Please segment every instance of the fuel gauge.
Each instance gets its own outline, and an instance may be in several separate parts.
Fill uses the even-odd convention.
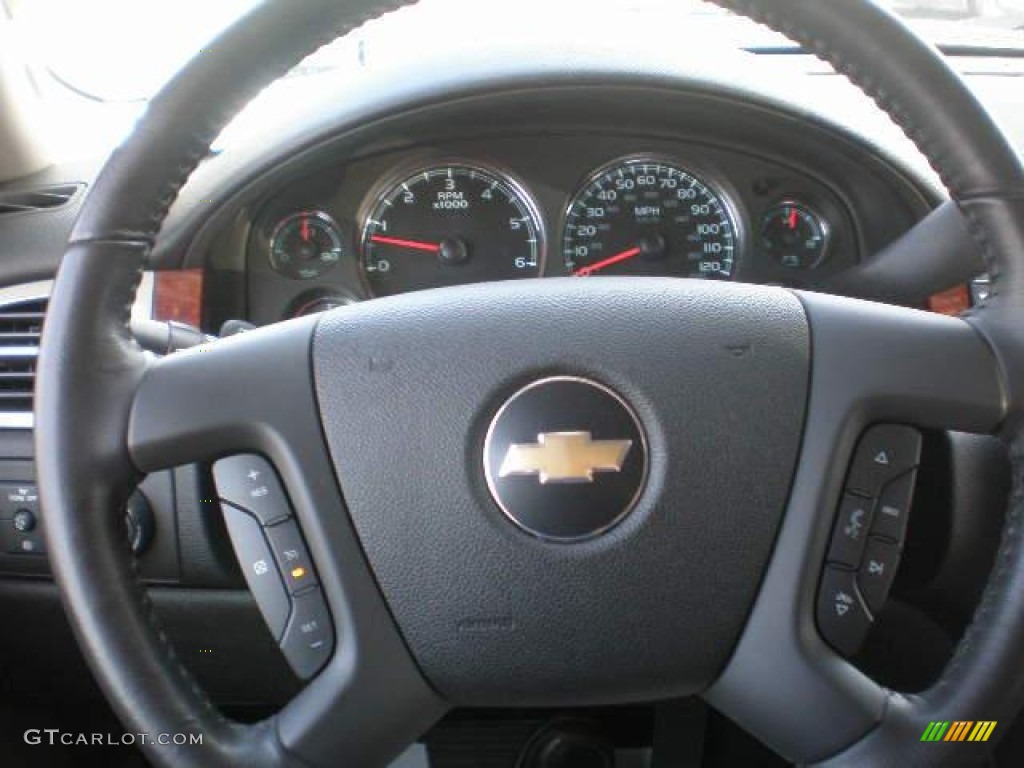
[[[337,226],[328,214],[318,211],[305,211],[288,216],[276,226],[270,241],[270,259],[272,267],[281,274],[293,279],[306,280],[318,277],[339,262],[344,254],[341,236]]]
[[[792,202],[784,202],[774,206],[765,213],[761,227],[761,245],[763,252],[784,267],[792,269],[812,269],[820,265],[827,255],[830,233],[826,221],[811,209],[803,204]]]

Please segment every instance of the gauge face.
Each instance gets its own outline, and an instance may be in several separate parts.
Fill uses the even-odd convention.
[[[829,237],[828,227],[823,219],[806,206],[797,203],[785,202],[773,207],[764,214],[761,227],[761,247],[766,254],[784,267],[795,269],[811,269],[820,265],[826,255]]]
[[[563,239],[563,253],[567,270],[574,276],[611,275],[659,275],[721,279],[731,279],[734,275],[738,245],[737,228],[726,200],[693,174],[672,164],[652,158],[635,158],[620,161],[597,172],[575,196],[568,208]]]
[[[377,296],[442,286],[538,276],[542,270],[542,227],[534,205],[514,182],[499,173],[473,166],[458,164],[433,167],[405,177],[389,187],[373,202],[365,222],[362,241],[362,266],[370,291]]]
[[[312,279],[319,276],[339,262],[345,253],[338,227],[327,214],[317,211],[295,213],[280,222],[276,227],[270,240],[270,259],[272,267],[281,274],[294,279]]]
[[[290,317],[299,317],[317,314],[354,303],[350,298],[336,294],[328,294],[316,293],[311,295],[302,296],[294,302],[285,316]]]

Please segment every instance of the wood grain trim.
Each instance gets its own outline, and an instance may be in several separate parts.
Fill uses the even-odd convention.
[[[155,273],[153,308],[153,316],[155,320],[181,322],[198,328],[202,327],[203,270],[199,269],[189,270],[159,271]]]

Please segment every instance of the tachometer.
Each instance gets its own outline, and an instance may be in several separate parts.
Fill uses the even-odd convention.
[[[734,276],[738,247],[737,225],[726,199],[694,174],[671,163],[654,158],[638,157],[618,161],[596,172],[573,199],[568,208],[563,239],[563,254],[567,271],[574,276],[605,274],[654,275],[730,279]]]
[[[407,176],[388,186],[373,200],[364,223],[362,243],[362,267],[371,292],[378,296],[447,285],[537,276],[541,272],[543,255],[542,228],[537,210],[524,191],[507,176],[477,166],[454,164],[429,168]]]

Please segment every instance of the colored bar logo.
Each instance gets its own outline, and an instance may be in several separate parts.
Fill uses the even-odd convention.
[[[936,742],[940,741],[955,742],[987,742],[997,724],[997,721],[933,721],[927,727],[920,740],[924,742]]]

